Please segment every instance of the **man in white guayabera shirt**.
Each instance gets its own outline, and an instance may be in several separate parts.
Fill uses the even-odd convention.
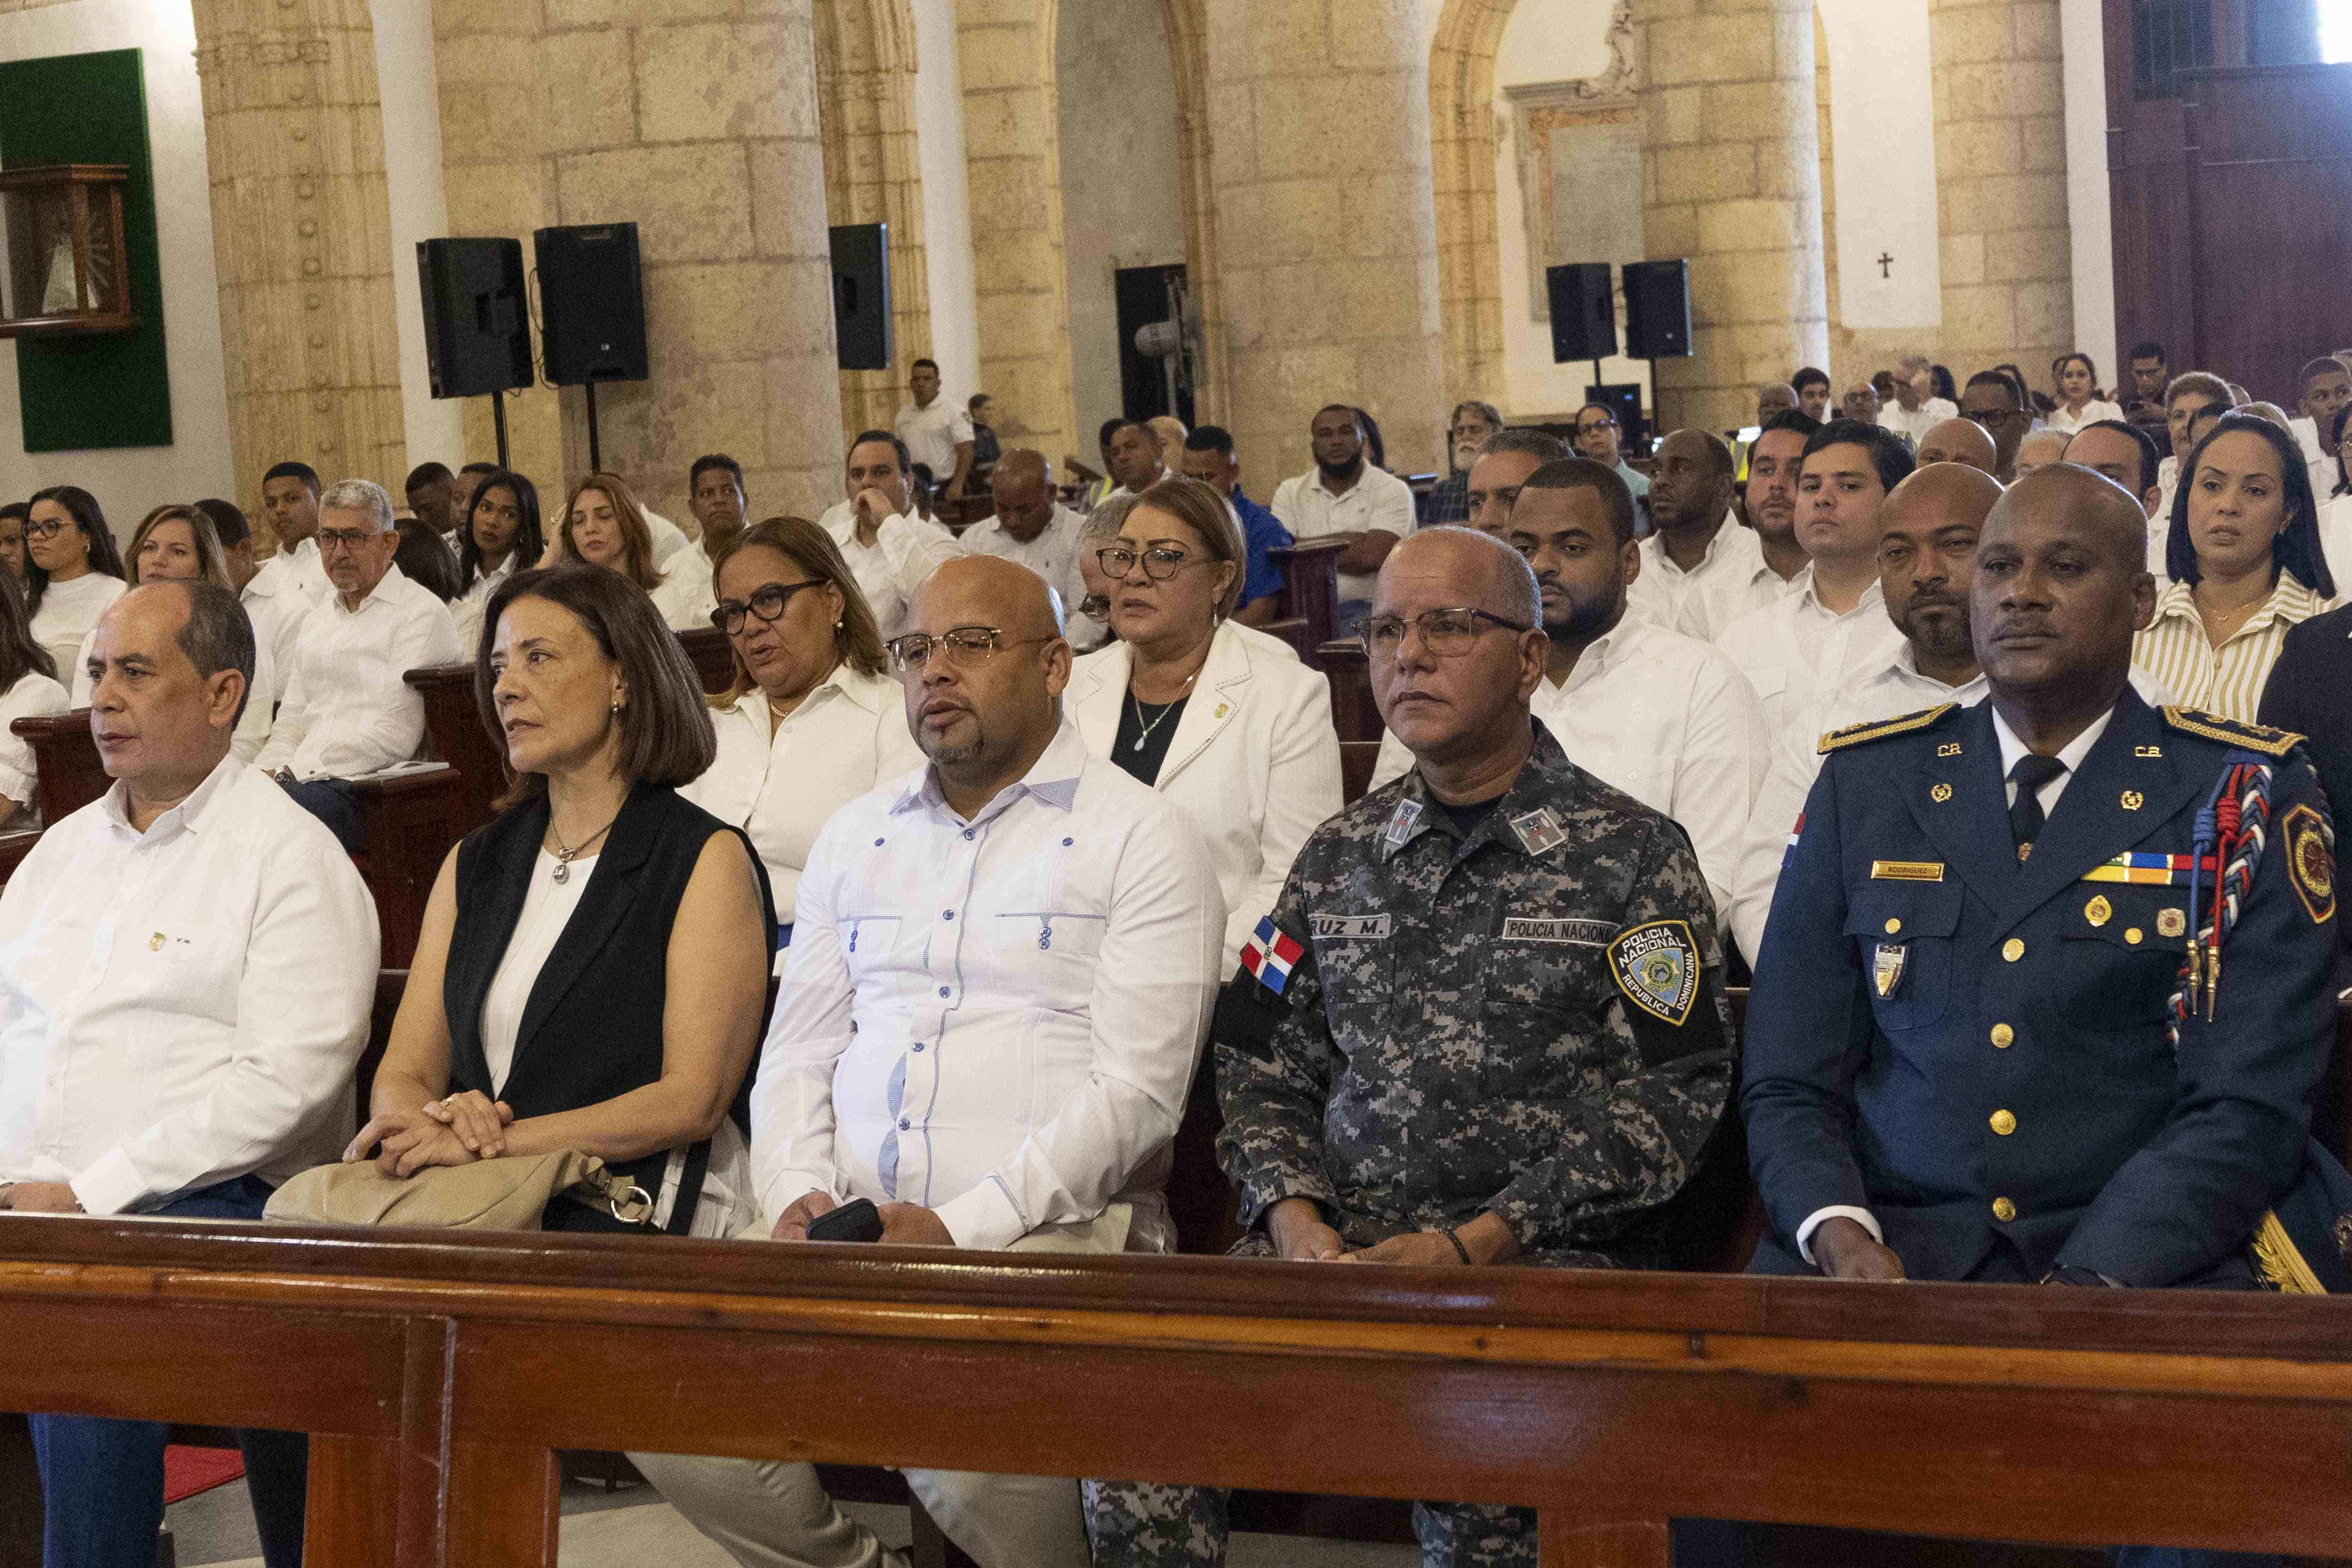
[[[1089,752],[1059,708],[1071,663],[1043,581],[1014,562],[978,555],[947,562],[915,594],[908,631],[890,645],[914,736],[930,763],[841,808],[818,837],[800,882],[793,942],[753,1092],[753,1173],[778,1240],[805,1240],[811,1221],[856,1198],[877,1204],[886,1243],[1101,1253],[1172,1250],[1175,1237],[1163,1195],[1170,1152],[1211,1016],[1225,910],[1204,840],[1183,809]],[[897,1559],[824,1497],[811,1465],[647,1456],[636,1462],[675,1507],[750,1568],[867,1568]],[[1084,1568],[1089,1554],[1076,1480],[908,1469],[907,1481],[948,1536],[985,1568]]]
[[[352,1077],[366,1037],[380,949],[374,902],[330,832],[264,774],[233,757],[230,742],[256,662],[252,627],[234,593],[206,582],[170,580],[131,590],[106,613],[95,633],[91,725],[111,787],[103,797],[49,827],[0,896],[0,1209],[257,1220],[275,1183],[336,1157],[352,1130]],[[152,1562],[163,1510],[165,1427],[162,1423],[37,1414],[31,1418],[45,1497],[44,1562],[55,1568],[112,1568]],[[299,1563],[308,1444],[300,1433],[239,1433],[267,1568]]]

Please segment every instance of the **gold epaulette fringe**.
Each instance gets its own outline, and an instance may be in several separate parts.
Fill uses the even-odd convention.
[[[1937,707],[1889,720],[1866,722],[1823,734],[1818,744],[1818,752],[1822,754],[1856,744],[1927,730],[1959,710],[1958,703],[1947,703]]]

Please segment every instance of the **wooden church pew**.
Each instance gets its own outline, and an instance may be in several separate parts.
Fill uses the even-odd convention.
[[[1276,608],[1276,619],[1259,629],[1288,641],[1303,659],[1334,636],[1338,600],[1337,573],[1339,557],[1348,548],[1345,539],[1313,539],[1267,551],[1268,557],[1283,574],[1285,583]]]

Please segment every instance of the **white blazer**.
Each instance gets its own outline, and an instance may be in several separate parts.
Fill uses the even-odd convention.
[[[1303,665],[1285,645],[1227,622],[1218,627],[1205,664],[1178,723],[1155,786],[1183,807],[1204,833],[1227,911],[1223,963],[1229,973],[1246,938],[1273,909],[1297,853],[1312,831],[1342,806],[1341,767],[1327,678]],[[1122,641],[1076,660],[1064,708],[1092,754],[1110,760],[1127,696],[1133,649]]]

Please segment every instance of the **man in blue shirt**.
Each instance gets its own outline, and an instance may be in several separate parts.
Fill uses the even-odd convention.
[[[1277,596],[1286,584],[1282,570],[1269,559],[1269,550],[1292,546],[1295,539],[1271,511],[1250,500],[1237,487],[1238,464],[1231,434],[1221,426],[1206,424],[1190,432],[1177,470],[1184,477],[1209,482],[1225,499],[1244,543],[1246,571],[1240,602],[1232,618],[1246,626],[1264,626],[1276,617]]]

